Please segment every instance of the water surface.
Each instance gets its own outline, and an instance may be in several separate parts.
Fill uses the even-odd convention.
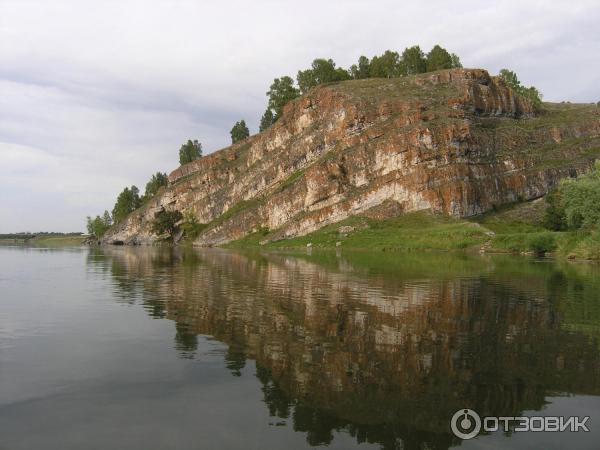
[[[510,257],[472,257],[448,254],[331,253],[295,256],[165,248],[49,249],[0,246],[0,449],[298,449],[319,446],[343,449],[364,448],[596,448],[600,438],[600,274],[598,267]],[[590,433],[493,433],[462,442],[450,433],[449,418],[459,408],[471,408],[483,415],[591,415]]]

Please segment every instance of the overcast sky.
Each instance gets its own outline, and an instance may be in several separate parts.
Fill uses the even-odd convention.
[[[264,1],[68,0],[0,0],[0,233],[20,231],[83,231],[85,216],[111,210],[117,194],[127,185],[135,184],[143,191],[147,179],[157,170],[169,172],[177,166],[179,146],[190,137],[200,139],[206,153],[227,146],[232,123],[244,117],[253,134],[266,104],[265,92],[274,77],[288,74],[293,76],[317,57],[330,57],[347,68],[363,54],[369,56],[419,43],[426,52],[436,42],[459,55],[465,67],[483,67],[496,74],[502,66],[515,70],[523,82],[539,87],[547,100],[600,101],[600,7],[598,1],[413,1]]]

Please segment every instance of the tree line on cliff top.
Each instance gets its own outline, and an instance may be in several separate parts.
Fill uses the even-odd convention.
[[[308,69],[298,71],[295,81],[290,75],[275,78],[266,93],[268,101],[267,107],[260,120],[259,129],[261,133],[272,125],[282,116],[284,106],[290,101],[306,93],[312,88],[325,83],[373,78],[395,78],[445,69],[458,68],[462,67],[459,57],[436,44],[428,53],[424,53],[419,46],[415,45],[404,49],[401,53],[387,49],[383,54],[374,56],[370,59],[365,56],[360,56],[357,62],[348,69],[338,67],[332,59],[316,58]],[[136,186],[126,187],[118,196],[111,215],[107,210],[102,216],[87,217],[87,227],[89,234],[99,238],[113,225],[120,222],[130,213],[141,206],[156,194],[161,187],[167,185],[168,179],[166,173],[156,172],[146,186],[145,192],[141,197]],[[536,88],[523,86],[515,73],[507,69],[502,69],[499,75],[517,94],[527,98],[537,107],[541,106],[541,94]],[[184,165],[202,157],[202,146],[199,141],[190,139],[179,148],[179,164]],[[230,131],[232,145],[250,137],[250,132],[244,120],[237,121]]]

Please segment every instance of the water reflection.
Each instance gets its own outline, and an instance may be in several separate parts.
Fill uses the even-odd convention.
[[[301,258],[281,255],[243,254],[217,250],[138,248],[92,249],[88,256],[89,270],[109,274],[118,297],[125,302],[139,302],[151,317],[175,321],[174,348],[182,358],[195,358],[197,335],[210,335],[230,346],[223,362],[233,376],[240,376],[247,359],[255,360],[266,406],[273,418],[291,421],[295,430],[306,433],[309,445],[330,444],[334,431],[344,430],[361,442],[379,443],[384,448],[447,448],[459,441],[449,433],[448,419],[458,408],[469,407],[484,415],[518,416],[522,411],[542,408],[550,394],[600,394],[600,355],[599,350],[600,310],[597,300],[600,284],[598,268],[500,257],[486,259],[441,255],[355,255],[315,254]]]

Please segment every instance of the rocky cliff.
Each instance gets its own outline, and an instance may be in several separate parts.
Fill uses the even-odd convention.
[[[404,78],[356,80],[320,86],[288,104],[281,119],[266,131],[179,168],[169,175],[169,184],[149,202],[111,230],[104,238],[105,243],[150,243],[157,239],[150,226],[155,214],[162,209],[193,212],[199,222],[207,225],[194,244],[203,246],[219,245],[261,230],[269,241],[307,234],[323,226],[392,202],[394,214],[427,209],[439,213],[462,217],[480,214],[499,204],[543,196],[560,179],[587,171],[600,153],[600,108],[594,105],[545,104],[543,111],[535,112],[530,103],[514,94],[501,80],[480,69],[454,69]]]

